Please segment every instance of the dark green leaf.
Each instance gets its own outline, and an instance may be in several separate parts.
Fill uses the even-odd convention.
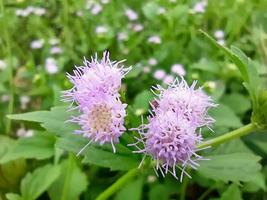
[[[221,200],[230,200],[228,199],[235,200],[242,200],[241,192],[237,185],[235,184],[231,184],[230,188],[229,186],[228,188],[222,195],[220,199]]]
[[[131,200],[141,200],[142,198],[142,192],[143,182],[143,178],[139,178],[135,180],[126,185],[119,191],[115,198],[115,200],[126,200],[124,199]]]

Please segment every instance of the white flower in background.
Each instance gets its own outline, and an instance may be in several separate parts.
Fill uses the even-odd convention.
[[[97,26],[95,30],[96,33],[99,34],[103,34],[108,32],[108,30],[106,26]]]
[[[32,137],[34,133],[33,130],[29,130],[31,129],[27,130],[23,128],[19,128],[16,133],[17,137]]]
[[[46,15],[46,10],[47,9],[43,8],[39,7],[41,8],[38,7],[34,8],[33,13],[34,14],[40,16],[44,15],[45,13]]]
[[[111,1],[107,0],[101,0],[101,3],[103,4],[107,4]]]
[[[62,53],[62,49],[60,47],[56,46],[55,46],[51,48],[50,51],[51,54],[58,54]]]
[[[15,12],[17,16],[26,17],[31,13],[26,9],[17,9]]]
[[[50,40],[48,41],[50,45],[56,45],[60,42],[59,41],[57,38],[50,38],[52,39],[48,39]]]
[[[4,70],[7,66],[6,62],[4,60],[0,60],[0,70]]]
[[[10,100],[10,96],[8,95],[2,95],[1,98],[1,102],[6,103],[4,102],[8,102]]]
[[[217,84],[216,83],[215,81],[208,81],[206,82],[207,86],[208,87],[212,90],[216,89]]]
[[[153,66],[157,65],[158,62],[157,61],[155,58],[151,58],[148,60],[148,64],[151,66]]]
[[[20,96],[19,101],[20,99],[20,105],[22,110],[25,110],[27,107],[30,101],[30,97],[28,96],[22,95],[24,96]]]
[[[146,66],[144,67],[143,68],[143,72],[145,73],[149,73],[151,71],[150,67]]]
[[[148,42],[150,43],[159,44],[161,43],[161,38],[159,36],[153,35],[155,36],[151,36],[148,38]]]
[[[169,0],[170,3],[176,3],[178,1],[174,0]]]
[[[92,15],[96,15],[100,13],[102,10],[102,6],[99,4],[94,4],[91,8],[91,13]]]
[[[47,58],[45,62],[45,68],[47,72],[47,73],[52,74],[56,74],[58,71],[58,67],[56,63],[56,60],[53,58]]]
[[[160,15],[166,13],[166,9],[163,7],[161,7],[159,8],[157,13]]]
[[[224,39],[220,39],[217,41],[220,45],[224,46],[225,44],[225,40]]]
[[[224,35],[224,31],[222,30],[216,30],[214,33],[215,38],[218,39],[223,39],[225,34]]]
[[[44,44],[44,40],[42,39],[38,39],[40,40],[33,40],[30,45],[31,48],[34,49],[38,49],[42,48]]]
[[[132,30],[135,32],[139,32],[143,30],[143,28],[144,28],[142,24],[133,24],[132,26]]]
[[[82,17],[84,14],[85,13],[81,10],[80,10],[76,12],[76,16]]]
[[[201,0],[203,1],[198,2],[194,5],[193,10],[195,13],[204,13],[206,9],[207,3],[205,0]]]
[[[156,70],[154,73],[153,77],[158,80],[163,80],[166,75],[165,71],[163,70]]]
[[[133,10],[128,8],[128,9],[125,10],[125,14],[130,21],[134,21],[138,19],[138,14]]]
[[[120,41],[124,41],[128,40],[128,36],[127,33],[123,32],[119,32],[117,36],[117,39]]]
[[[183,66],[184,65],[178,64],[174,64],[173,66],[172,64],[171,70],[172,72],[180,76],[185,76],[186,74],[186,72]]]
[[[168,85],[173,83],[174,79],[175,78],[171,75],[166,75],[163,80],[164,83]]]
[[[30,13],[33,13],[35,9],[33,6],[29,6],[25,9]]]

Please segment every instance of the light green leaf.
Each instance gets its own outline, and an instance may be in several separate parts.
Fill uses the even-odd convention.
[[[66,106],[57,106],[59,107],[54,107],[49,111],[39,111],[31,112],[20,114],[16,114],[8,115],[8,119],[19,120],[37,122],[41,123],[41,126],[45,128],[48,132],[54,133],[58,135],[62,135],[68,133],[72,133],[77,127],[78,126],[72,123],[66,123],[66,122],[74,112],[68,112]]]
[[[152,93],[150,91],[144,90],[144,91],[140,93],[136,96],[134,100],[133,109],[135,110],[136,114],[137,115],[141,115],[147,112],[147,111],[149,107],[149,102],[153,97]],[[139,113],[138,114],[138,109],[141,112]]]
[[[228,186],[228,188],[222,195],[220,199],[221,200],[230,200],[228,199],[235,200],[242,200],[241,192],[237,185],[235,184],[231,184],[229,188]]]
[[[258,173],[248,182],[244,183],[243,191],[255,193],[253,192],[256,192],[261,189],[264,191],[266,191],[266,185],[265,181],[266,179],[263,173],[260,172]]]
[[[15,142],[4,156],[0,159],[0,163],[4,163],[21,158],[27,159],[30,158],[36,159],[40,160],[49,158],[53,156],[54,152],[54,145],[56,140],[55,136],[49,134],[44,132],[40,132],[42,133],[36,133],[31,137],[20,138]]]
[[[7,199],[10,200],[23,200],[23,198],[17,194],[13,193],[7,193],[6,196]]]
[[[88,184],[87,181],[86,176],[79,167],[75,160],[74,156],[70,155],[68,159],[63,161],[60,165],[61,171],[60,169],[61,173],[60,175],[57,179],[51,186],[49,189],[49,195],[51,199],[52,200],[78,200],[81,193],[86,190]]]
[[[222,103],[228,106],[237,114],[242,114],[244,113],[251,108],[250,100],[243,95],[242,95],[238,93],[234,93],[232,94],[223,96],[221,100]]]
[[[36,199],[49,188],[52,183],[59,177],[60,173],[60,166],[46,165],[45,166],[38,168],[31,173],[28,173],[23,179],[21,183],[21,194],[23,198],[23,199],[32,200]]]
[[[205,161],[201,161],[199,162],[200,166],[198,169],[198,173],[207,177],[214,180],[218,181],[220,180],[226,182],[230,181],[234,182],[245,181],[245,182],[249,181],[258,173],[261,168],[261,166],[259,163],[260,157],[250,153],[230,153],[230,154],[207,156],[205,157],[211,160]]]
[[[131,200],[141,200],[142,198],[142,192],[143,182],[143,178],[139,178],[135,180],[126,185],[125,186],[125,187],[120,190],[117,195],[116,194],[115,200],[126,200],[124,199]]]
[[[216,126],[229,127],[233,128],[237,128],[242,126],[242,124],[240,120],[237,115],[233,112],[234,111],[227,106],[222,104],[219,104],[219,106],[211,110],[210,109],[210,114],[216,121]]]

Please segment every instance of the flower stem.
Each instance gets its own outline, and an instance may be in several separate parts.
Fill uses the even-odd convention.
[[[96,200],[105,200],[107,199],[117,191],[123,187],[124,185],[138,174],[139,170],[138,168],[135,168],[129,171],[125,174],[109,187],[96,198]]]
[[[213,146],[226,142],[235,138],[238,138],[254,131],[258,130],[259,128],[253,122],[235,130],[222,135],[204,142],[198,145],[198,149],[203,148],[210,146]]]

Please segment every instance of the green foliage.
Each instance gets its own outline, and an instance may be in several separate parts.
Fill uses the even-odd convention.
[[[58,178],[56,180],[49,188],[48,192],[51,199],[52,200],[78,200],[81,193],[85,191],[87,187],[88,183],[86,175],[84,174],[78,165],[76,160],[74,156],[70,155],[68,159],[63,161],[60,164],[60,174]]]
[[[122,190],[118,192],[115,198],[115,200],[122,200],[126,199],[131,200],[141,200],[142,198],[142,193],[143,181],[144,183],[143,178],[139,178],[127,184]]]
[[[237,200],[242,200],[242,197],[241,192],[239,188],[236,184],[231,184],[227,190],[222,194],[220,200],[230,200],[228,199]]]
[[[226,182],[230,181],[234,182],[245,181],[249,181],[258,173],[261,168],[261,166],[258,162],[261,158],[253,154],[247,153],[229,153],[229,154],[206,156],[207,159],[211,159],[208,161],[201,161],[200,164],[198,171],[201,175],[208,177],[216,181],[222,181]]]
[[[48,134],[45,132],[36,132],[34,136],[30,137],[22,138],[18,139],[9,149],[7,153],[0,159],[0,163],[4,163],[21,158],[28,159],[33,158],[31,159],[36,159],[40,160],[49,158],[53,156],[54,154],[54,145],[56,140],[55,136]]]

